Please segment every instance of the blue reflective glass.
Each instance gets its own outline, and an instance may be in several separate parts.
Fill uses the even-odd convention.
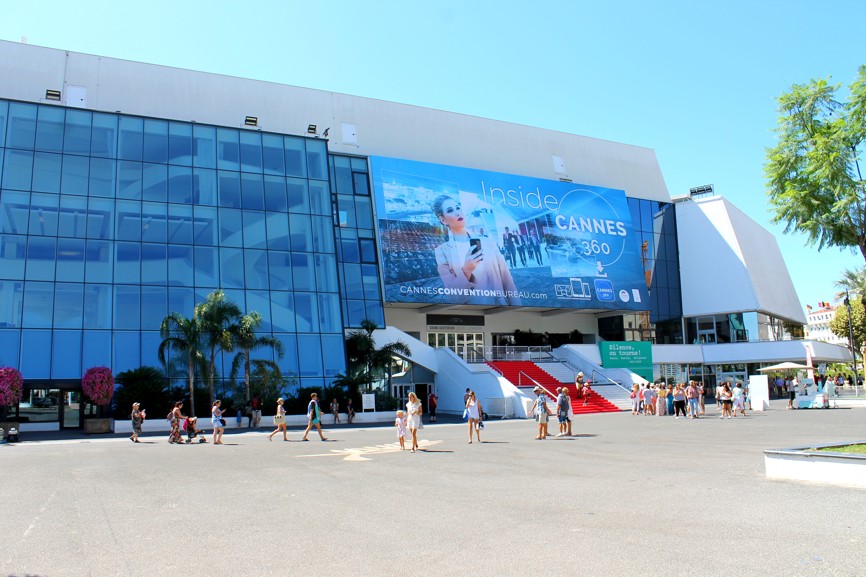
[[[355,197],[355,206],[357,222],[357,227],[361,229],[373,229],[373,220],[371,199],[368,197],[359,197]]]
[[[169,166],[168,197],[169,202],[189,204],[193,202],[192,179],[192,168],[179,166]]]
[[[364,297],[360,264],[344,263],[343,266],[343,276],[345,284],[344,297],[352,299],[356,298],[360,299]]]
[[[331,203],[330,194],[327,182],[309,182],[310,213],[320,215],[331,215]]]
[[[222,170],[240,170],[240,165],[238,135],[238,131],[234,129],[217,128],[217,167]]]
[[[85,369],[96,366],[110,366],[112,357],[111,352],[112,340],[110,331],[84,331],[83,340],[82,365]]]
[[[275,334],[274,336],[282,342],[283,346],[284,354],[282,358],[277,359],[278,364],[284,375],[294,376],[298,375],[299,368],[298,363],[297,338],[295,335],[287,334]]]
[[[145,366],[160,367],[158,355],[158,350],[161,339],[159,332],[155,331],[143,331],[141,334],[141,365]]]
[[[28,241],[28,245],[25,275],[26,280],[36,280],[53,281],[55,273],[56,253],[56,238],[41,237],[31,236]]]
[[[225,288],[234,288],[239,289],[244,288],[244,269],[243,250],[238,248],[220,247],[220,272],[221,286]]]
[[[289,250],[289,238],[288,219],[286,213],[267,213],[266,218],[267,242],[268,248],[275,250]]]
[[[194,254],[192,246],[176,245],[168,245],[168,284],[178,286],[193,286],[194,282]]]
[[[33,166],[33,152],[9,149],[5,150],[5,158],[2,176],[2,188],[6,189],[31,190]]]
[[[375,242],[371,239],[359,239],[361,262],[368,263],[377,263],[376,255]]]
[[[312,260],[312,254],[306,253],[292,253],[293,282],[295,290],[308,291],[316,290],[316,286],[315,277]]]
[[[286,212],[288,208],[286,197],[286,180],[284,177],[270,176],[264,176],[265,209],[269,211]]]
[[[305,140],[301,138],[291,137],[285,137],[284,140],[286,175],[306,178],[307,174],[306,165],[306,151]]]
[[[310,210],[308,187],[308,181],[294,178],[286,178],[287,188],[288,210],[291,212],[309,214]]]
[[[270,332],[272,328],[271,315],[271,310],[269,292],[265,291],[248,291],[246,293],[246,308],[247,312],[255,311],[261,315],[262,320],[262,324],[259,330],[265,332]]]
[[[140,200],[142,196],[143,177],[142,176],[142,163],[133,161],[124,161],[122,160],[117,162],[117,189],[116,196],[119,198]]]
[[[119,120],[119,135],[118,158],[126,160],[142,161],[143,133],[143,119],[139,118],[121,116]]]
[[[333,163],[334,171],[333,176],[337,194],[354,194],[352,175],[350,164],[350,160],[348,157],[334,156]]]
[[[34,155],[34,163],[32,185],[33,192],[42,192],[59,193],[60,191],[62,168],[62,156],[59,154],[55,154],[43,152],[39,152]]]
[[[300,376],[321,376],[323,373],[320,336],[316,335],[298,335],[298,350],[300,361]]]
[[[4,330],[0,329],[0,364],[14,368],[19,368],[19,346],[21,338],[21,333],[17,330]],[[2,123],[0,123],[0,134],[2,134]],[[2,326],[2,321],[0,321],[0,326]]]
[[[366,301],[366,313],[365,318],[371,320],[379,326],[385,326],[384,310],[381,301]]]
[[[263,250],[245,250],[244,262],[245,266],[245,285],[247,289],[268,289],[268,259],[267,252]]]
[[[331,218],[319,216],[314,216],[311,218],[312,224],[312,232],[313,248],[315,252],[331,253],[335,253],[334,244],[334,230]]]
[[[295,332],[295,321],[294,307],[292,293],[281,291],[270,291],[270,300],[272,311],[272,327],[275,332]]]
[[[0,281],[0,309],[4,312],[0,317],[0,327],[4,328],[21,327],[22,319],[24,288],[24,283],[20,281],[7,281]],[[4,349],[0,346],[0,358],[4,357]]]
[[[308,139],[306,142],[307,158],[307,163],[308,179],[327,180],[328,176],[327,161],[327,142],[324,140],[312,140]]]
[[[170,164],[188,166],[192,166],[192,154],[193,146],[192,133],[192,125],[173,122],[169,124],[169,158],[168,160]]]
[[[217,203],[217,177],[216,170],[196,168],[193,171],[192,185],[193,191],[193,203],[199,205],[215,206]]]
[[[85,285],[84,298],[84,328],[101,329],[110,329],[112,326],[112,310],[113,312],[112,287],[109,285],[99,285],[89,284]]]
[[[283,136],[272,134],[262,134],[262,145],[263,167],[265,174],[280,175],[285,175],[285,158],[283,146]]]
[[[189,205],[183,205],[169,204],[168,209],[169,213],[168,218],[168,242],[175,244],[192,244],[193,240],[193,231],[192,218],[193,208]]]
[[[240,131],[240,152],[241,170],[249,172],[253,172],[262,173],[262,151],[261,134],[257,131]]]
[[[285,290],[293,290],[291,260],[291,253],[280,251],[269,251],[268,256],[270,280],[272,287],[279,288]]]
[[[337,212],[339,225],[342,227],[357,228],[357,222],[355,212],[354,197],[347,195],[338,195],[337,199],[338,205]]]
[[[239,247],[243,245],[243,229],[242,212],[238,210],[221,208],[219,211],[220,241],[220,246],[230,246]]]
[[[111,239],[114,231],[114,225],[115,201],[111,199],[91,197],[88,201],[87,232],[88,238],[105,239]]]
[[[31,195],[30,218],[30,222],[29,231],[31,235],[50,236],[56,236],[58,224],[59,196],[54,194],[39,194],[35,193]]]
[[[93,115],[91,141],[91,155],[97,157],[116,158],[116,148],[118,119],[117,115],[96,113]]]
[[[318,302],[315,294],[296,292],[294,295],[294,302],[296,315],[297,331],[300,333],[313,333],[318,332],[319,328],[318,321]]]
[[[85,277],[87,282],[106,283],[112,282],[113,250],[113,244],[107,241],[87,240],[85,256],[86,260],[85,269]]]
[[[141,321],[140,310],[141,286],[114,285],[114,329],[126,329],[139,330]]]
[[[168,310],[171,312],[178,312],[187,317],[192,316],[195,304],[195,293],[193,289],[189,288],[185,288],[169,287],[169,293]]]
[[[322,345],[324,376],[329,377],[335,377],[336,375],[345,373],[345,364],[344,345],[342,336],[338,335],[322,335],[321,339]]]
[[[84,197],[72,196],[62,196],[60,199],[60,210],[58,230],[59,236],[64,237],[83,238],[86,236],[88,199]]]
[[[348,326],[356,327],[360,326],[361,322],[366,318],[365,302],[361,300],[346,300],[346,308],[348,316]]]
[[[219,206],[233,208],[241,208],[240,183],[240,176],[238,172],[222,171],[218,171],[218,184]]]
[[[165,243],[167,239],[167,205],[164,203],[148,202],[142,202],[142,241],[147,242],[152,242]]]
[[[241,173],[242,206],[246,210],[264,210],[263,185],[263,176],[258,174]]]
[[[168,283],[167,252],[167,245],[163,244],[153,244],[143,243],[141,251],[141,264],[142,284],[157,285],[165,285]]]
[[[0,100],[0,147],[5,147],[6,139],[5,137],[6,133],[6,122],[8,115],[9,107],[9,103],[4,100]]]
[[[37,121],[37,105],[12,102],[9,105],[9,110],[6,143],[7,147],[12,148],[32,150],[34,147]]]
[[[216,140],[216,132],[215,127],[199,125],[193,125],[193,144],[194,166],[205,168],[216,168],[216,153],[217,149]]]
[[[144,123],[142,161],[165,164],[168,162],[168,123],[164,121],[152,119],[146,119]]]
[[[89,155],[90,151],[91,131],[92,113],[88,111],[76,110],[66,110],[65,122],[64,143],[64,153],[68,154],[85,155]]]
[[[243,243],[246,248],[266,248],[266,238],[265,215],[261,212],[244,210],[243,213]]]
[[[23,316],[23,326],[26,328],[50,328],[52,325],[54,301],[54,283],[48,282],[26,282],[24,287]]]
[[[168,167],[164,164],[155,164],[143,163],[143,178],[142,182],[143,186],[142,196],[144,200],[160,202],[166,202],[168,191]]]
[[[0,232],[12,234],[27,234],[28,230],[30,199],[31,196],[29,192],[22,192],[5,190],[0,193]]]
[[[141,212],[141,202],[130,200],[118,200],[116,203],[116,225],[115,238],[118,240],[139,241],[141,238],[142,219]]]
[[[167,287],[144,286],[141,290],[141,326],[142,330],[159,330],[162,319],[170,312],[167,307]]]
[[[374,265],[361,265],[361,269],[364,291],[364,297],[369,300],[374,300],[379,298],[380,294],[378,276],[378,268]]]
[[[193,225],[194,239],[194,243],[198,245],[207,245],[212,246],[217,244],[218,236],[218,213],[216,208],[200,206],[195,205],[194,208],[194,220]]]
[[[81,328],[83,325],[83,303],[84,285],[79,283],[57,283],[55,287],[54,328]]]
[[[367,162],[367,158],[353,157],[351,159],[351,166],[353,170],[357,173],[368,173]]]
[[[114,374],[134,369],[140,366],[140,333],[136,332],[123,332],[119,331],[113,333],[113,358],[112,367]]]
[[[115,173],[116,169],[116,164],[113,159],[101,158],[91,158],[90,163],[89,186],[89,196],[114,197],[115,193],[116,177]]]
[[[207,247],[195,247],[195,287],[216,287],[220,286],[219,279],[219,254],[217,248]]]
[[[65,109],[52,106],[39,106],[38,117],[36,132],[35,145],[36,150],[52,152],[62,152],[63,148],[63,139],[65,115]]]
[[[301,252],[313,252],[310,216],[304,215],[297,215],[293,214],[289,216],[290,220],[290,228],[291,250]]]
[[[68,155],[64,155],[62,163],[61,194],[72,195],[86,196],[88,191],[89,181],[89,171],[90,163],[87,157]]]
[[[80,239],[63,239],[58,250],[56,276],[56,281],[75,282],[83,282],[85,277],[85,241]]]
[[[321,291],[338,293],[339,289],[336,260],[335,256],[330,254],[317,254],[314,256],[316,275],[316,282],[317,290]]]
[[[320,331],[323,333],[342,333],[342,317],[341,319],[339,296],[335,293],[319,293],[319,315]]]
[[[21,355],[20,370],[29,379],[46,379],[50,378],[51,355],[51,330],[24,330],[22,333],[22,348],[25,352]]]
[[[356,196],[357,195],[369,196],[370,194],[369,184],[368,180],[368,176],[366,172],[362,173],[354,172],[353,175],[353,183]],[[358,160],[353,158],[352,161]]]
[[[0,278],[7,279],[23,279],[25,270],[26,236],[6,235],[0,235]]]
[[[141,278],[141,246],[139,243],[127,242],[117,242],[116,247],[114,274],[114,282],[119,283],[139,283]]]

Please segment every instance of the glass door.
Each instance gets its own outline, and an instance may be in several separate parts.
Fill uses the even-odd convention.
[[[62,429],[78,429],[82,427],[82,419],[83,399],[81,390],[60,390],[60,396],[62,400],[61,417],[60,425]]]

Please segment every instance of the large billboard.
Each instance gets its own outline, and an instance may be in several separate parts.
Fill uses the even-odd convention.
[[[378,222],[386,302],[398,302],[629,310],[647,310],[649,306],[644,270],[647,263],[633,229],[624,191],[472,169],[373,156],[371,166]]]

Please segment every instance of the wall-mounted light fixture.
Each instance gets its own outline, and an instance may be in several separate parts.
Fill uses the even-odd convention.
[[[253,116],[246,116],[244,122],[245,126],[258,126],[258,118]]]
[[[313,134],[313,135],[317,134],[317,125],[313,124],[309,124],[307,129],[307,133],[309,134]]]
[[[45,100],[57,101],[61,101],[61,95],[62,97],[61,91],[55,90],[47,89],[45,95]]]

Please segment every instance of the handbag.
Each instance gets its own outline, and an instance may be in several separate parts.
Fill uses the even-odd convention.
[[[275,415],[274,418],[274,424],[276,425],[280,425],[284,423],[286,418],[282,415]]]
[[[222,426],[225,427],[226,425],[226,420],[222,418],[219,419]]]

